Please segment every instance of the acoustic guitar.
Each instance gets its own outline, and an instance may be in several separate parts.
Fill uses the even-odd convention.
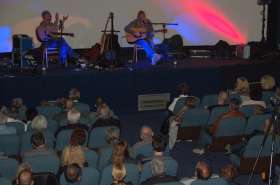
[[[146,32],[148,31],[144,28],[133,28],[131,29],[132,33],[127,32],[125,33],[125,37],[128,43],[134,43],[138,41],[139,40],[147,38],[147,34],[150,33],[160,33],[158,32],[164,33],[162,32],[166,33],[167,31],[167,29],[154,30],[153,32]]]

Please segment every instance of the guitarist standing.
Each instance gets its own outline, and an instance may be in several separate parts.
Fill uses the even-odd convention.
[[[152,65],[154,65],[160,60],[161,56],[162,55],[157,54],[154,49],[153,46],[153,36],[154,38],[153,31],[154,31],[153,26],[151,22],[146,16],[145,12],[142,10],[140,10],[137,15],[137,18],[128,24],[125,28],[125,32],[132,35],[136,38],[134,44],[136,44],[142,47],[146,53],[148,58],[151,60]],[[145,32],[145,37],[143,37],[143,35]]]
[[[68,16],[63,16],[62,20],[59,20],[59,15],[60,14],[56,13],[54,22],[52,22],[52,17],[51,13],[47,10],[46,10],[41,13],[41,15],[43,20],[42,20],[40,24],[36,29],[36,34],[39,41],[47,47],[50,48],[58,48],[59,50],[59,59],[61,64],[65,64],[68,56],[72,58],[74,58],[76,54],[75,54],[73,50],[67,43],[64,38],[60,38],[60,36],[56,34],[56,35],[53,33],[57,33],[61,30],[63,30],[63,26],[64,22],[68,19]]]

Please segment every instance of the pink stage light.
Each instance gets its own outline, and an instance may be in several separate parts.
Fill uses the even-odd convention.
[[[223,38],[234,43],[239,44],[243,44],[247,42],[247,39],[245,35],[241,33],[236,25],[224,15],[222,11],[221,11],[216,7],[208,2],[208,0],[177,0],[175,1],[171,0],[167,0],[163,8],[164,8],[169,15],[174,7],[175,16],[180,15],[180,17],[185,16],[186,25],[190,18],[189,17],[191,16],[193,20],[199,22],[206,29],[211,31]],[[155,2],[160,3],[160,0],[154,0]],[[167,8],[168,5],[168,10]]]

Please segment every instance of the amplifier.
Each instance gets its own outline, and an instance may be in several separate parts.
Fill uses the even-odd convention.
[[[14,65],[20,65],[22,67],[27,64],[25,60],[24,59],[24,55],[31,49],[33,49],[33,39],[27,35],[21,34],[16,34],[18,35],[13,35],[13,61]]]

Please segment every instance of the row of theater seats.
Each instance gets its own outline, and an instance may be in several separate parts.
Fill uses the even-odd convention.
[[[83,175],[82,179],[87,182],[89,181],[92,183],[85,183],[91,185],[107,185],[112,183],[112,165],[110,164],[99,170],[93,166],[89,166],[84,168],[82,173]],[[59,168],[59,162],[58,158],[53,158],[55,157],[48,155],[43,156],[37,156],[29,159],[29,160],[23,162],[28,162],[32,167],[33,173],[43,173],[47,172],[49,173],[56,174]],[[130,182],[134,184],[139,184],[152,176],[152,171],[149,163],[148,162],[143,165],[141,171],[138,164],[130,163],[125,163],[127,173],[125,181]],[[18,165],[18,163],[15,159],[0,157],[0,171],[3,177],[7,178],[11,181],[14,179],[16,170]],[[170,158],[171,159],[165,159],[166,171],[166,175],[176,176],[178,167],[177,163],[174,159]],[[61,185],[65,185],[66,184],[63,174],[60,179]]]

